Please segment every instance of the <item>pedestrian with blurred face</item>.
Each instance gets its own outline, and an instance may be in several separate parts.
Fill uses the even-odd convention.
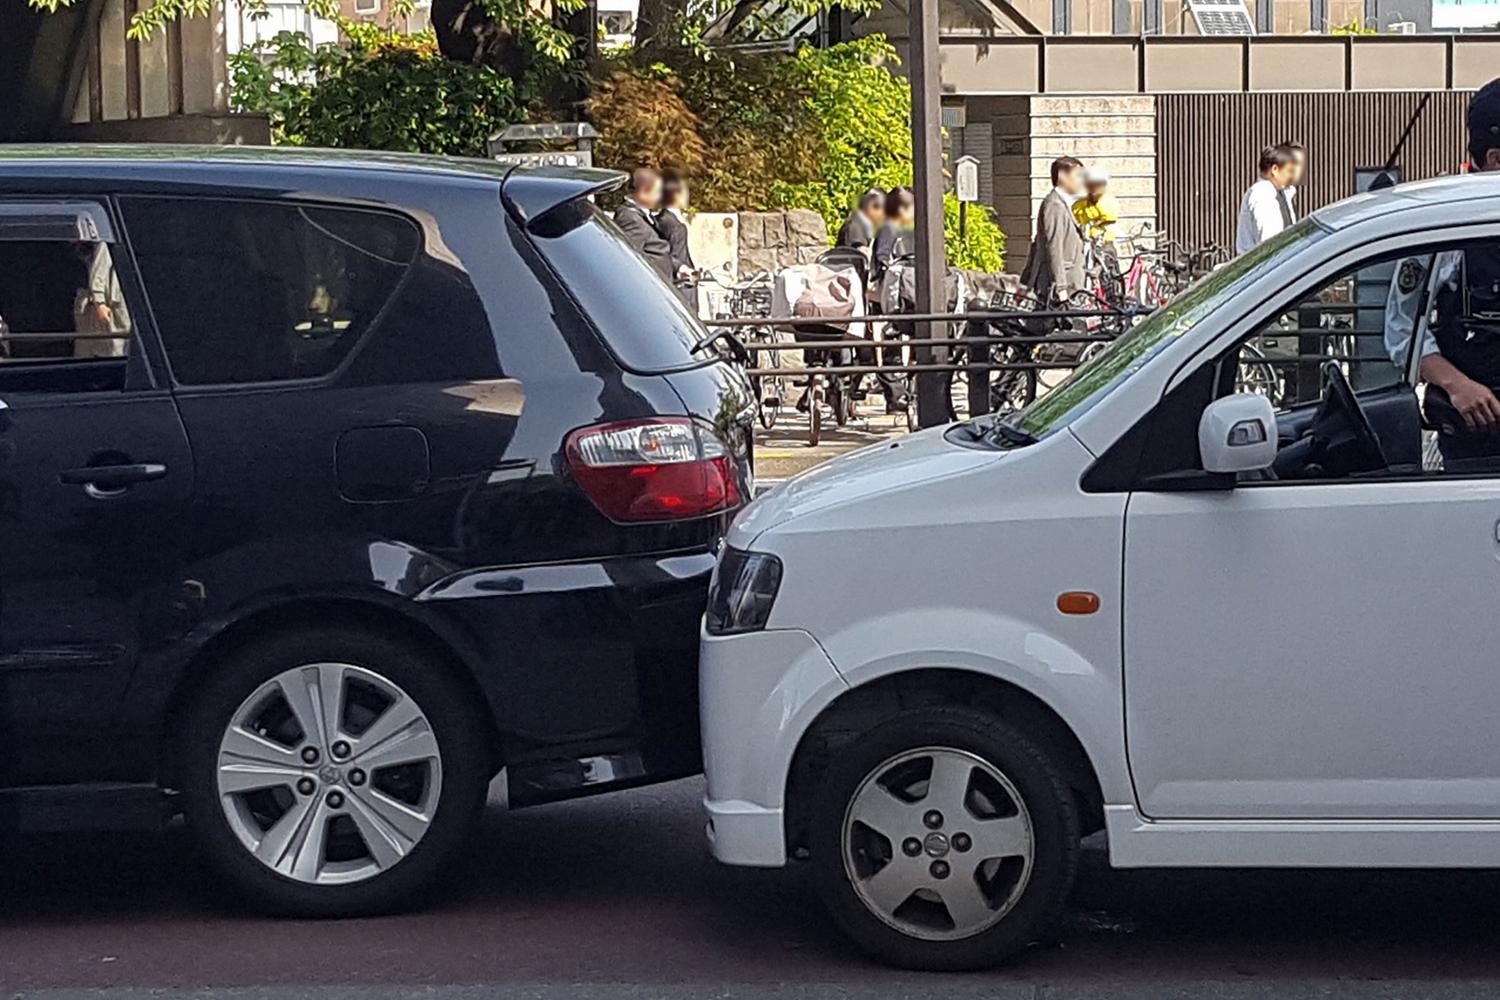
[[[1295,197],[1303,186],[1307,165],[1307,150],[1303,144],[1293,141],[1289,141],[1280,144],[1292,154],[1293,160],[1293,170],[1289,185],[1283,193],[1294,220],[1297,216],[1295,205]]]
[[[696,271],[689,247],[689,230],[688,217],[689,189],[684,179],[674,172],[670,171],[663,174],[661,205],[657,218],[658,229],[669,244],[671,257],[677,279],[684,280],[691,277]]]
[[[1109,242],[1114,240],[1114,227],[1120,216],[1120,209],[1116,199],[1109,189],[1110,175],[1105,169],[1089,167],[1083,171],[1084,196],[1075,202],[1072,208],[1075,219],[1088,239]]]
[[[1298,155],[1289,142],[1263,148],[1258,163],[1260,176],[1246,191],[1241,200],[1236,233],[1236,253],[1244,254],[1292,225],[1296,221],[1289,193],[1301,176]]]
[[[614,220],[630,244],[668,281],[673,280],[676,270],[673,264],[670,245],[658,229],[656,215],[661,203],[662,175],[651,167],[637,167],[631,174],[629,189],[624,200],[615,213]]]
[[[1034,238],[1021,277],[1021,283],[1032,291],[1043,308],[1064,302],[1084,285],[1084,245],[1081,232],[1072,208],[1083,193],[1083,163],[1076,158],[1065,156],[1053,161],[1050,172],[1053,187],[1039,205]]]
[[[856,207],[839,231],[835,246],[860,249],[871,247],[877,233],[884,222],[886,193],[879,188],[871,188],[862,194]]]
[[[883,223],[875,234],[872,249],[871,281],[877,284],[893,259],[912,253],[912,230],[915,223],[915,198],[913,190],[907,186],[899,186],[890,190],[885,199]]]

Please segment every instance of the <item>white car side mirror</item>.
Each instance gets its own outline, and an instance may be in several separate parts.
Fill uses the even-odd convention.
[[[1274,408],[1267,396],[1251,393],[1240,393],[1215,400],[1205,409],[1200,420],[1198,438],[1204,470],[1211,473],[1236,473],[1269,468],[1276,456],[1278,443]]]

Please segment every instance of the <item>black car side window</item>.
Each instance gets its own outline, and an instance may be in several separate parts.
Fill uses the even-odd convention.
[[[190,199],[122,198],[122,212],[150,305],[175,381],[184,385],[263,383],[321,377],[334,371],[373,328],[420,247],[418,229],[405,218],[380,212],[278,202]]]
[[[134,327],[104,209],[91,203],[28,204],[0,202],[0,345],[0,387],[8,391],[75,392],[123,389]]]

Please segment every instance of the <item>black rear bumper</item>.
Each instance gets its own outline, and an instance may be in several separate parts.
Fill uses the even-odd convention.
[[[523,806],[686,776],[701,771],[697,677],[698,631],[715,557],[706,551],[665,555],[620,557],[601,561],[476,570],[455,575],[429,588],[419,599],[428,611],[449,619],[471,637],[479,662],[472,665],[497,726],[512,805]]]

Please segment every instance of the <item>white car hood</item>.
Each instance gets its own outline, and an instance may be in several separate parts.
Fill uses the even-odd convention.
[[[944,439],[945,427],[938,427],[840,455],[784,482],[752,502],[739,514],[726,539],[735,548],[748,548],[755,538],[771,527],[811,513],[867,499],[873,496],[903,489],[1000,460],[1007,452],[963,446]]]

